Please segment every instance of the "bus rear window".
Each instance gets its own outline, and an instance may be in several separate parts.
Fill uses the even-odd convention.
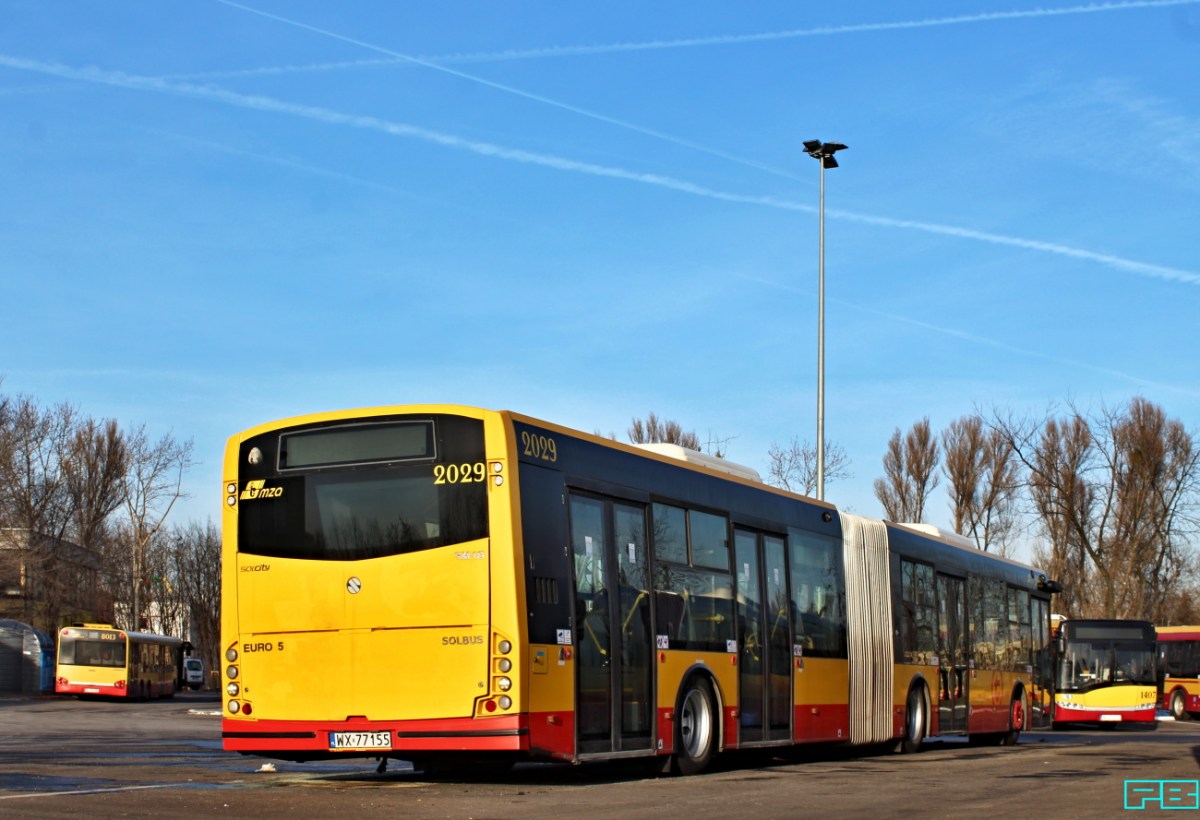
[[[264,501],[242,502],[239,517],[239,551],[267,556],[335,560],[355,560],[417,551],[479,539],[487,536],[487,485],[483,482],[437,485],[430,464],[417,467],[392,467],[369,470],[323,472],[277,480],[282,491],[276,497]]]
[[[59,664],[121,668],[125,666],[126,656],[124,643],[112,640],[92,640],[61,637],[59,649]]]
[[[481,421],[452,415],[427,416],[401,416],[358,422],[330,423],[263,435],[244,441],[238,498],[238,551],[257,555],[325,560],[355,560],[407,553],[487,538],[488,472]]]

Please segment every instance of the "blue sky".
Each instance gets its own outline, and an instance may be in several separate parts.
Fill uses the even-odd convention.
[[[826,181],[826,439],[846,450],[854,477],[828,484],[827,498],[860,514],[881,514],[871,488],[889,435],[927,415],[936,430],[964,414],[997,406],[1035,415],[1069,400],[1092,410],[1143,394],[1194,430],[1200,427],[1200,254],[1200,4],[1193,2],[768,3],[250,2],[0,2],[0,164],[1,388],[194,441],[197,461],[175,520],[217,517],[222,446],[231,433],[270,419],[318,410],[426,401],[508,408],[585,430],[618,433],[651,411],[728,443],[729,458],[765,471],[770,444],[815,439],[818,165],[800,149],[809,138],[848,144]],[[939,489],[928,519],[944,526],[950,517]]]

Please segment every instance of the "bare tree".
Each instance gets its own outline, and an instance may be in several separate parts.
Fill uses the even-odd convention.
[[[110,621],[113,617],[113,599],[105,584],[99,583],[105,571],[102,557],[111,540],[112,530],[110,519],[123,502],[124,478],[128,465],[128,454],[123,434],[115,420],[96,421],[85,417],[76,424],[65,444],[62,460],[65,490],[70,510],[70,537],[78,546],[79,559],[90,563],[95,562],[96,570],[88,573],[92,582],[75,590],[72,603],[79,620]]]
[[[1196,532],[1196,494],[1200,484],[1200,446],[1179,421],[1168,419],[1163,409],[1141,397],[1135,397],[1124,414],[1105,413],[1103,424],[1119,458],[1114,467],[1117,485],[1116,515],[1122,544],[1119,566],[1113,576],[1115,598],[1125,602],[1125,610],[1159,622],[1169,601],[1180,584],[1190,556],[1184,554],[1183,541]]]
[[[996,425],[1009,439],[1029,474],[1030,493],[1049,543],[1048,569],[1065,583],[1060,605],[1067,616],[1161,619],[1185,581],[1189,537],[1195,536],[1197,495],[1200,484],[1197,440],[1179,422],[1168,419],[1160,407],[1138,396],[1124,410],[1105,410],[1091,419],[1073,407],[1064,419],[1048,418],[1039,426],[997,419]]]
[[[1162,604],[1162,613],[1153,620],[1158,625],[1186,625],[1200,623],[1200,580],[1197,576],[1193,561],[1187,564],[1175,589],[1165,595]]]
[[[219,529],[209,520],[204,524],[189,522],[186,526],[173,528],[172,535],[173,576],[176,588],[190,615],[201,656],[208,670],[220,669],[221,540]]]
[[[22,395],[4,401],[0,408],[0,523],[7,527],[11,549],[6,550],[5,565],[0,571],[11,576],[15,571],[25,578],[21,586],[21,618],[47,631],[56,632],[68,592],[79,579],[76,572],[64,568],[64,536],[71,518],[63,465],[63,456],[75,422],[76,410],[66,403],[44,411],[32,397]]]
[[[694,431],[684,431],[681,424],[673,420],[659,419],[655,413],[651,411],[645,420],[634,418],[627,432],[630,442],[637,444],[650,443],[667,443],[676,444],[699,452],[701,448],[700,440]]]
[[[5,401],[0,410],[4,414],[0,418],[0,511],[6,526],[21,527],[40,534],[59,535],[67,525],[67,501],[64,495],[65,480],[62,468],[62,457],[72,430],[75,414],[74,408],[64,404],[50,410],[42,410],[33,398],[23,395]]]
[[[0,579],[5,591],[3,616],[15,616],[49,631],[70,620],[108,620],[115,616],[113,600],[128,602],[122,619],[129,628],[141,628],[141,611],[148,596],[156,598],[160,616],[169,620],[180,604],[170,581],[165,519],[179,496],[183,472],[191,463],[192,442],[178,443],[169,436],[151,442],[142,427],[126,436],[115,421],[88,419],[67,403],[44,410],[31,396],[0,397],[0,547]]]
[[[999,431],[986,428],[981,416],[973,415],[954,420],[942,434],[942,446],[944,454],[943,471],[947,479],[953,515],[953,527],[956,532],[972,538],[981,550],[1007,554],[1009,541],[1018,524],[1016,501],[1020,487],[1018,462],[1009,440]]]
[[[939,446],[931,431],[928,417],[916,422],[902,440],[899,428],[894,431],[883,459],[885,476],[874,481],[875,495],[884,508],[884,516],[892,521],[918,523],[923,522],[925,505],[931,492],[940,483],[936,471],[939,459]]]
[[[67,442],[62,464],[66,490],[70,500],[73,519],[73,538],[82,546],[93,549],[102,541],[110,517],[123,503],[124,486],[123,481],[129,465],[129,453],[124,437],[115,420],[99,422],[89,418],[82,421],[72,432]]]
[[[119,541],[127,559],[126,574],[129,592],[131,628],[141,628],[147,581],[166,576],[163,558],[152,548],[166,539],[159,539],[167,517],[175,503],[185,495],[182,490],[183,475],[191,463],[192,441],[180,442],[168,434],[152,442],[142,425],[127,436],[129,467],[124,478],[124,502],[125,516]]]
[[[789,446],[785,448],[777,443],[772,443],[768,452],[768,483],[779,488],[811,496],[816,489],[817,457],[815,445],[793,438]],[[825,481],[830,482],[853,475],[849,469],[850,460],[843,448],[835,444],[829,444],[825,452]]]

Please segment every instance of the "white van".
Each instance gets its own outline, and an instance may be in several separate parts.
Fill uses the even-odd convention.
[[[204,683],[204,665],[202,660],[198,658],[185,658],[183,662],[184,666],[184,685],[192,689],[198,689],[202,687]]]

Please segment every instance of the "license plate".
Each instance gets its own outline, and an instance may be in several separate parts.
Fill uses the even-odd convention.
[[[387,731],[379,731],[375,732],[331,732],[329,738],[329,749],[334,750],[391,749],[391,734]]]

